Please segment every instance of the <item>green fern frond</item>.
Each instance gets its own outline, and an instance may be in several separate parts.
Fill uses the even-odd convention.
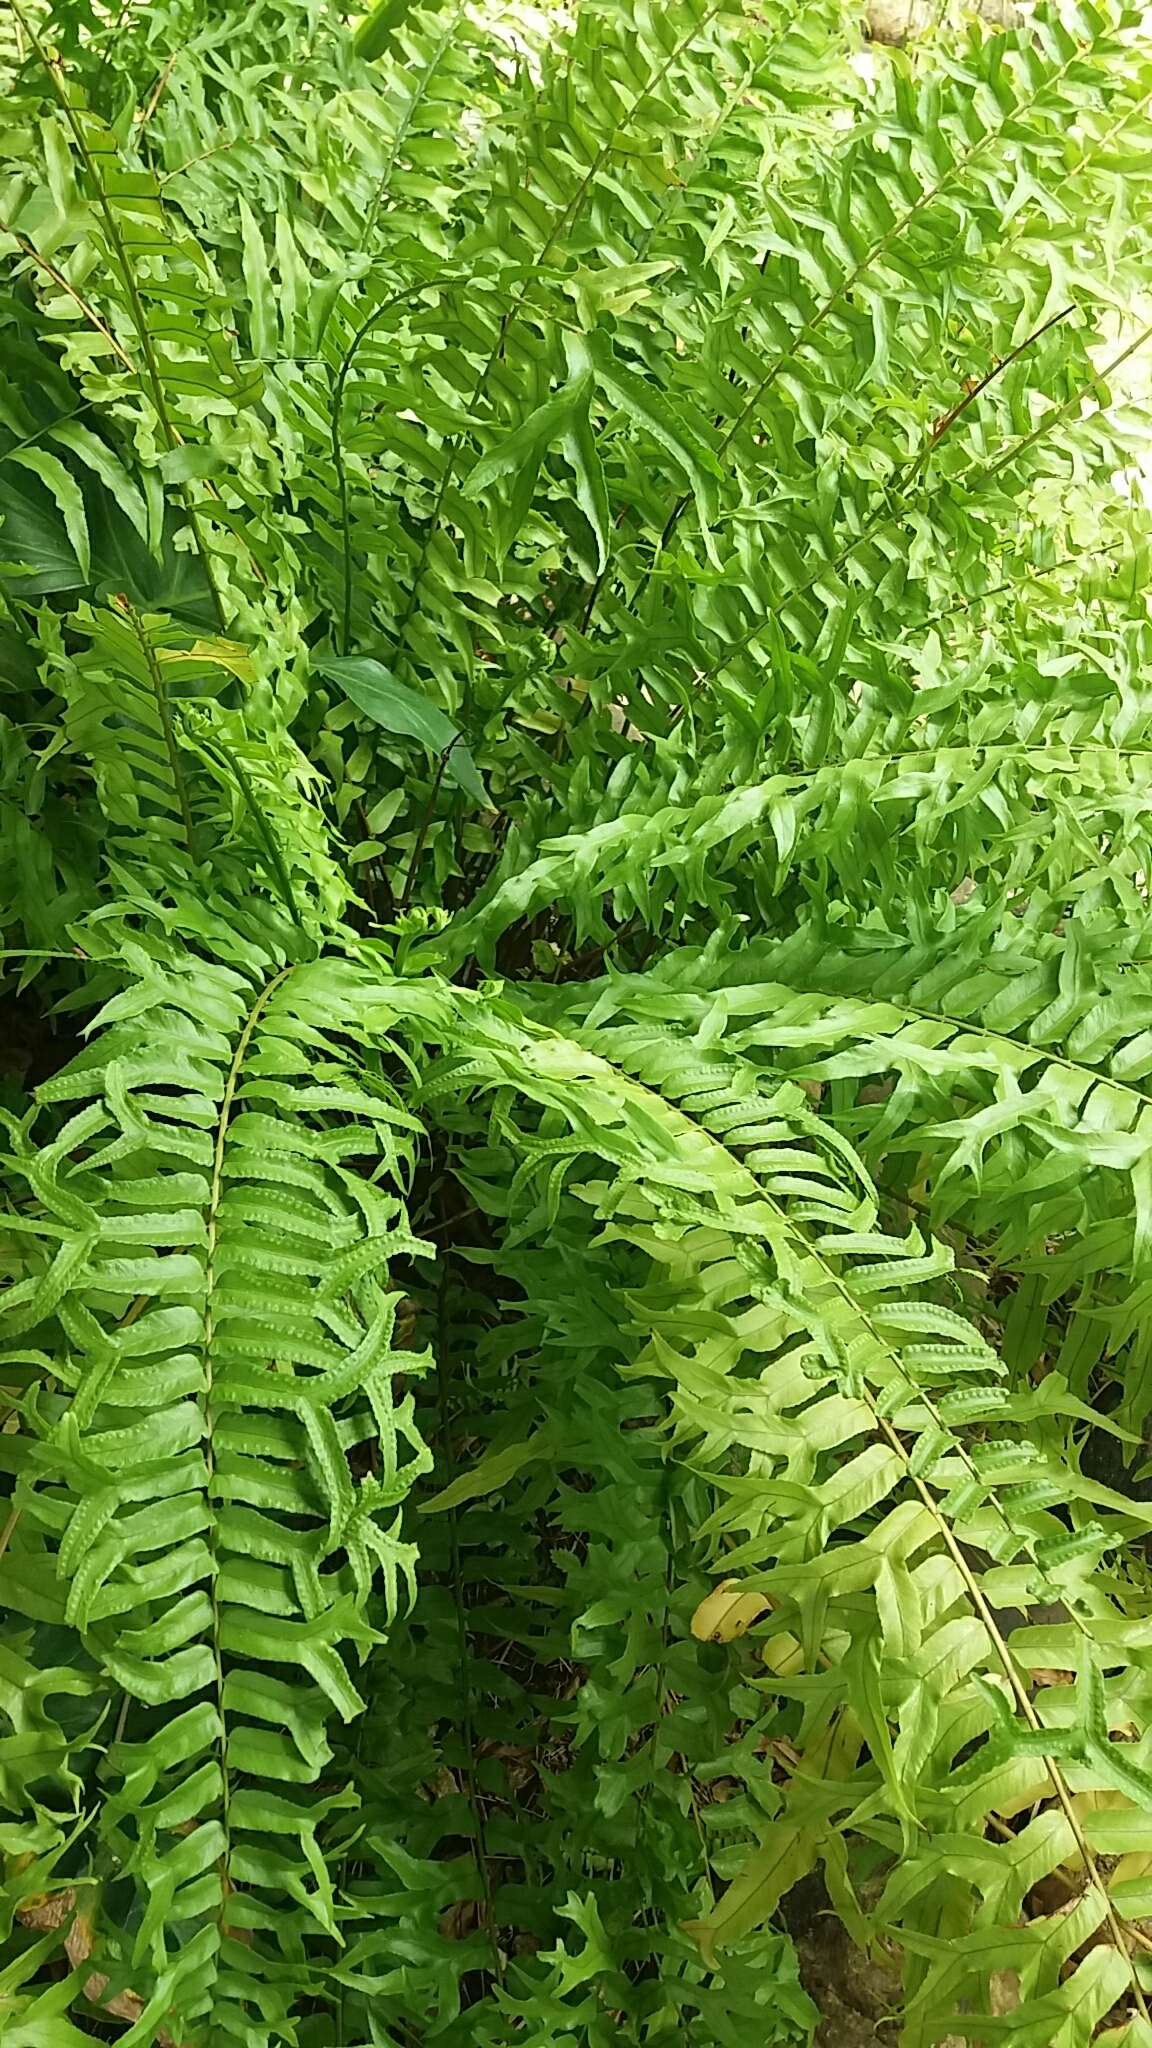
[[[628,1241],[653,1259],[653,1284],[627,1296],[632,1328],[651,1333],[634,1367],[670,1379],[678,1436],[716,1469],[717,1507],[706,1528],[728,1542],[722,1558],[774,1610],[765,1655],[772,1669],[774,1637],[800,1644],[798,1674],[766,1682],[805,1705],[805,1729],[842,1724],[861,1763],[837,1802],[799,1778],[791,1810],[699,1931],[710,1948],[758,1923],[819,1854],[838,1813],[893,1860],[891,1886],[909,1959],[908,2039],[925,2042],[943,1998],[986,1998],[985,1975],[1002,1952],[1020,1975],[1023,2020],[1089,2009],[1097,2020],[1124,1994],[1141,2003],[1138,1942],[1125,1930],[1126,1902],[1113,1896],[1089,1793],[1118,1789],[1140,1842],[1148,1831],[1141,1747],[1117,1768],[1094,1642],[1129,1627],[1126,1584],[1102,1562],[1149,1513],[1073,1474],[1044,1448],[1060,1404],[1010,1393],[983,1336],[925,1285],[950,1270],[952,1255],[914,1230],[903,1240],[874,1229],[875,1201],[847,1146],[814,1143],[818,1123],[787,1082],[768,1094],[758,1070],[720,1051],[695,1051],[656,1026],[601,1029],[587,1046],[463,1004],[458,1025],[468,1051],[430,1070],[429,1099],[496,1088],[495,1133],[524,1156],[540,1203],[557,1158],[568,1177],[581,1150],[601,1168],[572,1190],[604,1221],[606,1241]],[[956,1926],[973,1928],[942,1959],[916,1932],[939,1884],[940,1834],[1011,1816],[1045,1796],[1054,1801],[1031,1882],[1078,1858],[1084,1873],[1083,1921],[1107,1940],[1109,1966],[1055,1979],[1086,1937],[1060,1913],[1014,1940],[1016,1854],[987,1843],[953,1891]],[[1003,1614],[1055,1601],[1060,1662],[1079,1674],[1081,1698],[1069,1724],[1056,1695],[1033,1692],[1034,1637]],[[542,1121],[519,1137],[516,1097],[535,1103]],[[906,1674],[898,1684],[880,1679],[879,1653]],[[971,1915],[986,1891],[998,1910]],[[1008,1865],[1008,1890],[988,1876]]]
[[[986,916],[954,912],[951,933],[917,947],[876,930],[846,950],[812,930],[728,956],[718,947],[670,956],[655,973],[545,1004],[545,1013],[579,1015],[598,1028],[617,1016],[665,1022],[671,1044],[719,1046],[753,1059],[775,1082],[790,1076],[825,1105],[835,1124],[884,1175],[890,1201],[927,1204],[938,1224],[956,1224],[987,1242],[999,1262],[1038,1277],[1031,1330],[1011,1343],[1018,1370],[1039,1356],[1050,1310],[1054,1346],[1064,1347],[1060,1298],[1071,1290],[1077,1305],[1067,1336],[1067,1360],[1082,1387],[1088,1360],[1131,1343],[1134,1372],[1146,1311],[1149,1223],[1147,1184],[1152,1101],[1146,1086],[1146,966],[1129,958],[1131,942],[1072,918],[1059,936],[1025,928],[1010,943],[985,945]],[[1095,1334],[1078,1364],[1075,1349],[1095,1325]],[[1093,1277],[1106,1265],[1106,1285]]]
[[[389,1089],[348,1057],[339,1037],[350,1016],[347,980],[320,963],[247,976],[203,960],[176,972],[160,952],[136,983],[108,1005],[90,1051],[41,1090],[41,1117],[57,1127],[11,1123],[7,1170],[32,1200],[8,1217],[28,1270],[4,1297],[7,1344],[52,1345],[52,1371],[22,1397],[7,1589],[10,1607],[72,1632],[85,1689],[113,1721],[83,1911],[96,1921],[96,1957],[114,1984],[144,1999],[144,2023],[179,2030],[179,2038],[281,2039],[294,2002],[309,1991],[314,1944],[339,1942],[338,1904],[320,1843],[329,1813],[347,1802],[312,1793],[328,1752],[327,1727],[363,1711],[353,1669],[411,1595],[415,1547],[399,1531],[403,1497],[430,1461],[414,1425],[412,1393],[394,1398],[394,1374],[420,1375],[427,1357],[392,1348],[398,1294],[387,1285],[388,1261],[427,1250],[409,1232],[400,1192],[417,1126]],[[101,1920],[104,1890],[125,1885],[135,1905]]]
[[[1147,324],[1152,41],[1132,0],[1046,0],[1016,20],[913,7],[896,51],[830,0],[584,0],[572,10],[395,4],[356,22],[307,0],[212,12],[193,0],[134,10],[15,0],[0,150],[0,967],[0,1475],[0,1850],[6,1860],[0,2034],[30,2048],[126,2029],[131,2048],[472,2048],[809,2042],[821,2022],[802,1983],[835,1924],[875,1962],[905,2048],[1009,2034],[1024,2048],[1150,2048],[1147,1417],[1152,1406],[1152,980]],[[434,1461],[418,1594],[406,1502]]]
[[[107,856],[123,866],[137,866],[148,885],[171,891],[193,874],[241,895],[256,874],[310,938],[339,923],[349,892],[331,849],[329,829],[320,804],[320,777],[277,720],[258,713],[250,656],[236,643],[194,638],[168,618],[140,614],[126,598],[104,608],[78,607],[73,626],[89,643],[76,657],[61,651],[49,667],[50,682],[66,702],[65,729],[70,748],[90,765],[107,833]],[[237,676],[248,701],[242,709],[229,709],[220,697]]]
[[[703,905],[717,918],[758,917],[796,881],[834,889],[850,901],[865,891],[885,902],[914,877],[952,889],[974,875],[986,888],[1021,894],[1040,888],[1055,899],[1074,899],[1109,876],[1121,898],[1133,891],[1149,857],[1152,792],[1143,751],[1130,760],[1106,748],[1014,745],[931,750],[890,757],[866,755],[800,776],[787,775],[686,801],[669,802],[644,773],[620,776],[620,798],[611,785],[596,822],[546,844],[533,860],[518,845],[486,892],[445,941],[446,959],[454,965],[475,950],[485,958],[508,927],[561,900],[573,916],[577,938],[605,935],[604,900],[610,896],[621,919],[634,915],[652,929],[676,933]],[[985,806],[997,824],[991,840],[980,812]]]

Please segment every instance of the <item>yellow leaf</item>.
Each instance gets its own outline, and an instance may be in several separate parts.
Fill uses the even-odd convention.
[[[776,1675],[781,1677],[793,1675],[804,1669],[805,1660],[803,1647],[795,1636],[786,1631],[770,1637],[762,1646],[761,1657],[766,1667]]]
[[[766,1596],[755,1592],[741,1592],[738,1581],[726,1580],[713,1590],[698,1606],[692,1618],[691,1629],[694,1638],[703,1641],[727,1642],[741,1637],[753,1622],[770,1609],[771,1603]]]
[[[251,683],[254,679],[254,669],[251,657],[243,645],[220,637],[200,638],[188,649],[158,648],[156,652],[159,661],[167,663],[193,662],[206,662],[227,669],[241,681]]]

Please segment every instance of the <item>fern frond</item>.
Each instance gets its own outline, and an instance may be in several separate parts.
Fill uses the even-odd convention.
[[[894,1861],[890,1887],[909,1954],[909,2041],[926,2042],[950,1998],[985,2000],[990,1947],[1020,1972],[1022,2020],[1106,2011],[1123,1995],[1143,2005],[1138,1949],[1122,1894],[1113,1898],[1090,1795],[1117,1791],[1139,1841],[1147,1834],[1146,1758],[1140,1745],[1117,1763],[1095,1639],[1119,1640],[1130,1625],[1127,1587],[1101,1563],[1149,1514],[1047,1455],[1045,1402],[1010,1393],[979,1330],[930,1290],[952,1256],[914,1230],[903,1240],[877,1230],[869,1184],[842,1140],[820,1147],[800,1094],[786,1081],[769,1093],[758,1070],[719,1050],[697,1051],[650,1024],[601,1029],[591,1044],[527,1028],[512,1012],[480,1013],[461,1004],[468,1053],[429,1071],[431,1099],[495,1087],[495,1134],[520,1150],[516,1097],[536,1103],[547,1145],[525,1132],[526,1170],[538,1182],[582,1150],[600,1167],[576,1192],[604,1222],[606,1242],[627,1241],[652,1257],[652,1286],[627,1294],[632,1326],[651,1335],[634,1368],[669,1378],[680,1439],[698,1439],[719,1500],[708,1529],[728,1540],[723,1562],[772,1604],[772,1638],[800,1644],[798,1675],[766,1682],[804,1704],[806,1731],[838,1721],[864,1758],[838,1800],[798,1779],[792,1810],[700,1931],[709,1944],[733,1938],[771,1912],[782,1891],[817,1860],[830,1826],[856,1826]],[[1014,1939],[1016,1861],[993,1841],[973,1850],[972,1875],[949,1879],[953,1934],[945,1961],[918,1934],[941,1884],[941,1834],[979,1832],[1046,1798],[1051,1801],[1030,1881],[1078,1863],[1084,1893],[1079,1919],[1060,1912]],[[1058,1603],[1060,1661],[1079,1678],[1074,1715],[1031,1681],[1033,1640],[1004,1616],[1041,1600]],[[1084,1941],[1080,1919],[1107,1943],[1106,1964],[1057,1977]],[[876,1646],[908,1676],[881,1680]],[[468,1180],[483,1200],[483,1170]]]
[[[620,1015],[664,1023],[673,1043],[718,1045],[751,1058],[774,1078],[792,1077],[826,1105],[838,1128],[883,1172],[890,1200],[927,1203],[938,1224],[959,1224],[1006,1265],[1037,1276],[1039,1314],[1028,1337],[1012,1344],[1017,1370],[1031,1364],[1043,1346],[1047,1310],[1069,1289],[1079,1302],[1066,1353],[1083,1389],[1086,1364],[1073,1364],[1076,1345],[1094,1320],[1097,1337],[1084,1359],[1126,1346],[1145,1322],[1150,1219],[1147,1183],[1152,1100],[1147,1088],[1147,969],[1132,944],[1086,918],[1070,918],[1059,935],[1028,927],[989,947],[986,914],[955,913],[948,937],[914,946],[876,930],[845,949],[810,928],[777,945],[758,945],[728,956],[718,947],[670,956],[654,973],[544,1002],[544,1014],[585,1016],[595,1026]],[[1065,1337],[1054,1314],[1051,1341],[1060,1347]]]
[[[41,2048],[125,2023],[132,2048],[311,2048],[419,2038],[449,2048],[684,2042],[800,2048],[820,2023],[798,1980],[817,1937],[789,1934],[788,1892],[816,1871],[843,1930],[903,1969],[905,2048],[1012,2033],[1023,2048],[1150,2048],[1147,1420],[1152,1398],[1152,804],[1144,214],[1152,176],[1152,41],[1133,0],[1047,0],[1002,23],[943,10],[908,51],[875,46],[834,0],[585,0],[572,11],[386,1],[360,24],[311,0],[219,9],[16,0],[0,165],[0,962],[21,984],[0,1000],[2,1183],[0,1797],[7,1888],[0,2035]],[[420,1592],[405,1503],[435,1456]]]
[[[317,963],[257,977],[203,961],[177,972],[160,952],[134,986],[108,1005],[90,1051],[43,1088],[41,1119],[65,1117],[52,1138],[27,1123],[11,1126],[8,1171],[33,1200],[8,1218],[29,1270],[4,1296],[7,1343],[52,1343],[55,1381],[33,1386],[22,1402],[8,1603],[73,1631],[89,1689],[115,1720],[84,1913],[98,1916],[95,1957],[112,1982],[145,1999],[142,2022],[198,2038],[282,2040],[294,2002],[309,1992],[314,1944],[339,1942],[338,1905],[321,1845],[328,1814],[345,1803],[312,1792],[328,1753],[327,1726],[363,1711],[352,1670],[411,1593],[414,1547],[400,1535],[401,1502],[429,1461],[415,1428],[412,1393],[394,1399],[396,1292],[387,1286],[388,1260],[422,1250],[407,1226],[400,1192],[416,1126],[389,1089],[348,1058],[338,1036],[349,1015],[347,979]],[[106,1885],[127,1885],[136,1904],[99,1923],[99,1898]],[[420,1374],[427,1359],[404,1351],[404,1375]]]
[[[193,815],[192,765],[179,743],[176,720],[181,679],[159,658],[179,635],[158,620],[143,618],[127,600],[111,608],[80,607],[73,625],[89,644],[76,660],[60,659],[51,678],[67,702],[66,728],[71,744],[91,761],[104,814],[112,828],[175,841],[181,854],[195,865],[203,854]],[[190,661],[185,672],[197,677],[203,690],[211,672]],[[216,687],[225,679],[216,671]]]
[[[250,657],[238,643],[189,638],[187,628],[161,616],[143,615],[125,598],[106,608],[79,607],[74,624],[89,646],[77,657],[61,652],[49,666],[50,680],[66,703],[65,728],[70,745],[90,766],[107,832],[107,858],[135,869],[144,885],[172,891],[194,874],[242,896],[257,876],[309,937],[338,923],[349,892],[331,849],[329,828],[319,801],[320,778],[277,719],[259,715]],[[219,700],[236,675],[249,700],[242,709],[231,709]]]
[[[604,898],[611,896],[622,919],[634,914],[652,929],[676,933],[703,905],[716,919],[763,915],[790,885],[801,879],[854,900],[866,892],[884,902],[912,881],[952,889],[974,876],[987,888],[1022,894],[1041,888],[1051,897],[1074,900],[1109,876],[1120,897],[1133,890],[1149,856],[1152,792],[1144,751],[1130,759],[1105,748],[1014,745],[936,749],[889,757],[866,755],[803,775],[782,775],[734,789],[672,803],[641,774],[619,776],[619,798],[611,783],[597,823],[546,843],[534,860],[519,845],[444,944],[453,965],[473,950],[488,958],[496,940],[510,925],[560,900],[573,916],[577,938],[605,935]],[[992,837],[980,815],[985,806],[997,823]]]

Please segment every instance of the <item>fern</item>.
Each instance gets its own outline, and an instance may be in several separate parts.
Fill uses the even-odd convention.
[[[1039,1276],[1019,1297],[1030,1318],[1012,1336],[1013,1365],[1024,1370],[1053,1342],[1081,1390],[1104,1350],[1124,1355],[1142,1318],[1149,1227],[1144,1162],[1148,1125],[1140,964],[1093,943],[1092,927],[1073,919],[1058,939],[1020,932],[1011,946],[987,949],[987,913],[960,912],[947,939],[915,949],[879,934],[853,958],[807,931],[773,949],[751,949],[726,964],[715,947],[702,956],[672,956],[657,976],[617,997],[608,989],[594,999],[590,1017],[603,1024],[616,1007],[723,1041],[834,1102],[838,1130],[850,1132],[885,1174],[894,1200],[928,1201],[935,1219],[986,1235],[1003,1266]],[[1046,1303],[1106,1263],[1114,1291],[1092,1308],[1045,1333]],[[1140,1427],[1139,1381],[1130,1388],[1129,1422]],[[862,1087],[886,1076],[879,1100],[861,1100]],[[1137,1372],[1138,1342],[1126,1360]]]
[[[0,1366],[0,1845],[6,1872],[0,2034],[26,2048],[113,2034],[140,2048],[466,2048],[807,2042],[839,2027],[820,1944],[867,1955],[902,2043],[1148,2044],[1147,1443],[1151,1346],[1146,235],[1152,48],[1138,8],[1057,1],[1001,25],[944,11],[901,51],[869,43],[839,7],[584,4],[566,12],[380,5],[359,21],[294,0],[103,13],[84,0],[20,0],[0,40],[0,690],[2,1216]]]
[[[332,968],[290,965],[259,979],[207,963],[173,963],[142,953],[137,981],[106,1008],[94,1049],[43,1088],[43,1105],[66,1119],[50,1141],[13,1123],[8,1171],[40,1198],[36,1221],[9,1220],[27,1242],[26,1273],[7,1296],[8,1367],[39,1368],[23,1396],[7,1579],[10,1603],[38,1627],[66,1624],[75,1634],[87,1698],[117,1721],[105,1765],[95,1885],[80,1908],[97,1929],[96,1955],[116,1992],[130,1986],[143,1997],[142,2022],[208,2021],[221,2038],[245,2038],[249,2002],[274,2027],[312,1983],[311,1946],[340,1940],[332,1886],[319,1838],[336,1801],[310,1792],[329,1755],[326,1724],[362,1711],[353,1665],[411,1591],[412,1547],[398,1535],[398,1506],[429,1459],[414,1426],[411,1394],[393,1402],[395,1294],[385,1284],[388,1259],[418,1252],[399,1193],[414,1126],[391,1092],[342,1057],[337,1036],[349,993]],[[104,1942],[102,1892],[128,1889]],[[368,1181],[346,1164],[363,1156],[379,1163]],[[404,1351],[402,1370],[417,1375],[427,1358]]]
[[[732,1542],[723,1559],[773,1613],[764,1659],[792,1674],[769,1687],[802,1703],[801,1743],[838,1741],[843,1789],[809,1788],[802,1766],[780,1817],[699,1931],[709,1953],[763,1919],[849,1817],[892,1863],[874,1924],[886,1927],[893,1900],[913,1958],[906,2038],[929,2040],[944,2000],[978,2011],[992,1928],[1017,1914],[1024,1891],[1067,1865],[1081,1873],[1049,1926],[1035,1920],[1017,1953],[1021,2026],[1098,2023],[1126,1993],[1142,2008],[1140,1952],[1109,1889],[1111,1843],[1143,1843],[1151,1792],[1141,1745],[1116,1752],[1110,1728],[1123,1725],[1124,1680],[1104,1683],[1101,1662],[1125,1661],[1127,1585],[1100,1568],[1148,1511],[1072,1475],[1044,1451],[1061,1399],[1009,1393],[996,1360],[970,1323],[922,1290],[953,1265],[944,1246],[877,1232],[872,1194],[846,1147],[832,1150],[788,1083],[767,1096],[753,1071],[712,1052],[689,1058],[664,1033],[639,1026],[596,1035],[619,1065],[552,1035],[525,1039],[513,1016],[484,1033],[469,1016],[466,1054],[434,1087],[510,1085],[544,1111],[537,1133],[522,1136],[498,1109],[497,1123],[554,1204],[557,1176],[587,1152],[619,1173],[578,1189],[615,1237],[640,1246],[653,1258],[653,1284],[626,1297],[632,1327],[649,1336],[633,1367],[672,1379],[675,1429],[717,1473],[718,1504],[705,1532]],[[946,1885],[943,1836],[999,1822],[1008,1846],[986,1842]],[[1060,1622],[1010,1630],[1000,1610],[1055,1602]],[[1069,1675],[1037,1704],[1027,1674],[1056,1652]],[[939,1938],[982,1893],[990,1913],[959,1946]],[[1021,1837],[1004,1823],[1036,1800],[1052,1803]],[[1073,1975],[1062,1971],[1089,1935],[1104,1942]],[[734,1446],[750,1456],[746,1477],[724,1476]],[[1092,1795],[1117,1795],[1097,1821]],[[987,1420],[998,1433],[984,1442],[971,1429]],[[852,1526],[884,1509],[861,1539]]]

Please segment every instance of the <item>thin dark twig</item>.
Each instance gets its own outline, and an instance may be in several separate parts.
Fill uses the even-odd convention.
[[[609,950],[629,937],[639,921],[640,912],[634,912],[618,929],[614,931],[601,943],[570,960],[555,978],[559,983],[591,979],[598,963],[602,962]]]
[[[377,898],[377,881],[381,881],[387,887],[387,877],[379,860],[374,857],[363,863],[364,880],[368,895],[368,904],[373,917],[379,919],[379,906]],[[371,842],[375,837],[362,801],[357,800],[356,809],[364,841]]]
[[[419,826],[406,878],[398,906],[399,912],[404,912],[408,907],[419,864],[424,848],[445,770],[453,748],[463,739],[463,734],[458,731],[440,753],[429,794]]]
[[[181,52],[179,46],[170,53],[159,76],[148,105],[139,123],[139,132],[142,133],[154,114]]]
[[[937,182],[921,194],[908,210],[886,231],[803,326],[799,328],[786,349],[777,356],[723,436],[717,452],[723,454],[767,390],[804,341],[816,332],[836,305],[842,301],[874,262],[951,181],[958,169],[965,167],[993,136],[999,137],[1003,129],[990,130],[961,154]],[[662,533],[657,556],[667,544],[691,497],[685,493],[674,505]],[[605,578],[598,578],[584,621],[586,630]],[[649,568],[629,606],[633,610],[652,576]],[[1130,109],[1109,134],[1109,139],[1133,115]],[[766,249],[757,269],[764,275],[770,252]],[[1091,157],[1092,151],[1086,152],[1073,172],[1082,168]],[[1062,77],[1068,68],[1067,62],[1056,76]]]
[[[172,179],[182,175],[197,165],[211,158],[234,148],[239,138],[231,138],[196,155],[169,171],[159,178],[158,182],[161,189]]]
[[[704,32],[720,9],[720,0],[712,0],[703,15],[676,44],[632,99],[608,141],[601,145],[572,196],[560,210],[523,285],[501,319],[495,341],[473,387],[468,404],[469,415],[474,413],[497,361],[502,359],[509,336],[525,305],[533,277],[543,273],[561,236],[573,226],[608,157],[621,154],[621,139],[632,117],[646,100],[657,92],[686,48]],[[425,569],[439,528],[446,495],[454,478],[465,437],[459,432],[447,444],[447,457],[428,519],[408,598],[397,629],[397,653],[403,653],[409,623],[416,609]]]
[[[986,374],[966,388],[959,402],[934,422],[927,441],[904,473],[899,473],[889,487],[890,495],[906,489],[926,467],[937,447],[955,423],[989,386],[1051,329],[1076,311],[1075,304],[1070,304],[1041,324],[1006,356],[996,360]]]
[[[1102,556],[1113,554],[1126,542],[1121,538],[1096,548],[1081,550],[1047,564],[1026,566],[1017,577],[1004,578],[980,591],[958,597],[948,605],[917,622],[916,631],[922,631],[961,611],[967,610],[1010,589],[1018,591],[1022,584],[1039,580],[1068,568],[1077,568]]]
[[[340,508],[343,564],[343,584],[339,646],[341,655],[347,655],[351,632],[352,578],[350,500],[342,437],[342,421],[345,387],[356,355],[362,343],[389,312],[425,291],[446,289],[455,284],[468,282],[467,274],[425,280],[389,296],[367,316],[356,330],[342,357],[333,379],[330,411],[331,445]]]
[[[836,573],[866,540],[892,516],[894,491],[905,491],[912,478],[920,473],[937,442],[931,440],[916,458],[914,468],[897,477],[872,515],[831,561],[822,561],[808,580],[786,592],[774,607],[694,679],[693,692],[698,695],[763,633],[767,624],[778,620],[785,606],[807,596],[824,576]],[[963,481],[968,485],[988,480],[1054,428],[1080,404],[1085,392],[1081,388],[1064,404],[1054,409],[1031,433],[1011,445],[1002,455],[964,472]],[[1152,336],[1152,323],[1098,373],[1095,383],[1108,377]],[[674,708],[669,721],[669,730],[677,724],[686,707],[683,703]]]
[[[462,8],[458,6],[429,58],[424,70],[413,91],[392,140],[386,165],[377,186],[365,231],[365,243],[369,244],[374,236],[383,202],[388,195],[400,151],[415,119],[417,109],[426,95],[444,52],[451,46],[459,24]]]
[[[967,388],[960,402],[933,425],[932,442],[938,443],[956,420],[982,393],[988,386],[1050,329],[1070,316],[1076,309],[1075,304],[1070,304],[1044,322],[1004,357],[997,359],[986,374]]]
[[[810,582],[789,594],[783,603],[798,595],[803,597],[828,566],[835,570],[888,514],[893,497],[907,490],[925,469],[933,453],[952,426],[998,377],[1031,348],[1048,330],[1074,313],[1077,307],[1071,303],[1039,326],[1007,355],[995,361],[989,371],[965,390],[959,402],[935,422],[928,440],[904,470],[897,473],[887,488],[885,504],[878,507],[863,529],[831,565],[824,565]],[[656,561],[668,543],[690,496],[685,493],[674,505],[660,537],[653,560],[645,572],[631,607],[635,608],[652,578]],[[586,631],[603,583],[603,572],[592,590],[580,630]],[[713,679],[720,669],[714,667],[696,679],[696,690]],[[669,719],[669,731],[679,722],[685,707],[682,703],[674,708]],[[747,642],[741,642],[735,651],[739,652]],[[570,734],[572,726],[559,731]],[[730,435],[721,445],[726,448]],[[779,608],[770,616],[777,617]]]
[[[1009,448],[995,461],[986,466],[986,474],[990,478],[1049,432],[1080,405],[1085,395],[1085,388],[1079,388],[1072,397],[1039,422],[1027,436]],[[1152,323],[1143,328],[1125,348],[1098,372],[1093,381],[1098,384],[1112,375],[1152,337]]]
[[[57,267],[39,252],[33,244],[0,217],[0,232],[8,235],[17,242],[23,252],[34,262],[70,297],[93,328],[103,335],[126,368],[134,376],[139,377],[140,372],[111,329]]]

